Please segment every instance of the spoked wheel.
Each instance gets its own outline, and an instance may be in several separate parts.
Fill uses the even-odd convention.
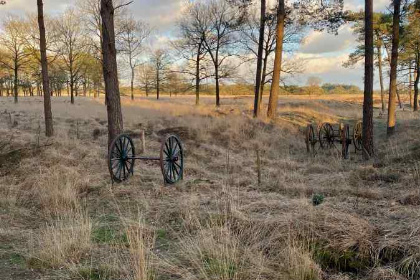
[[[305,139],[307,150],[308,153],[313,152],[314,152],[315,148],[316,141],[315,138],[315,134],[313,126],[309,124],[306,129],[305,136],[306,137]]]
[[[354,127],[353,130],[353,141],[356,151],[361,151],[362,149],[362,141],[363,125],[362,121],[358,121]]]
[[[110,174],[113,181],[119,183],[128,179],[133,173],[134,164],[135,160],[135,150],[132,139],[127,135],[121,134],[113,140],[109,149],[109,153],[108,157],[109,167]]]
[[[325,149],[326,148],[331,148],[334,144],[334,131],[332,126],[328,123],[323,123],[325,124],[322,124],[319,130],[319,140],[321,148]]]
[[[174,184],[183,179],[183,157],[184,157],[182,144],[180,140],[177,136],[173,135],[169,135],[163,140],[161,147],[160,156],[161,168],[164,179],[166,183],[170,184]]]
[[[345,124],[341,131],[342,155],[342,156],[344,159],[348,159],[349,151],[349,146],[351,141],[350,138],[350,130],[349,125]]]

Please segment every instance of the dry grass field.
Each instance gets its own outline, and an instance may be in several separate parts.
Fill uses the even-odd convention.
[[[106,109],[101,99],[77,98],[75,105],[71,105],[68,98],[53,98],[55,138],[45,139],[42,114],[42,98],[22,98],[16,106],[12,99],[0,98],[0,280],[63,279],[104,279],[161,280],[165,279],[242,280],[254,279],[331,280],[363,279],[368,280],[420,279],[420,160],[419,115],[405,110],[398,111],[397,136],[385,139],[386,118],[375,112],[376,157],[365,163],[352,147],[349,160],[341,160],[338,150],[320,151],[313,157],[306,153],[303,132],[306,123],[345,122],[352,124],[361,117],[362,96],[346,96],[280,97],[279,117],[275,122],[251,118],[252,98],[244,96],[222,97],[222,107],[215,109],[213,97],[201,97],[202,105],[196,108],[192,96],[164,97],[160,100],[138,98],[133,102],[127,98],[122,99],[125,130],[134,136],[135,146],[140,147],[139,133],[144,129],[146,136],[146,155],[158,156],[161,136],[169,132],[178,133],[184,143],[186,157],[184,181],[174,186],[164,186],[158,164],[151,162],[136,162],[133,177],[121,184],[112,185],[107,166],[107,132]],[[261,184],[257,179],[256,150],[261,154]],[[311,199],[315,195],[325,196],[323,204],[314,207]]]

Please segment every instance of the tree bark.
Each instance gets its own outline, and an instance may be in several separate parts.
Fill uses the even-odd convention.
[[[160,96],[160,79],[159,70],[157,66],[156,75],[156,86],[157,100],[159,100]]]
[[[263,63],[263,68],[261,81],[260,92],[259,110],[261,110],[261,106],[263,97],[264,91],[267,75],[267,69],[268,57],[268,53],[266,49],[265,54],[265,55]]]
[[[134,100],[134,82],[135,72],[135,68],[133,67],[131,67],[131,100]]]
[[[384,86],[383,79],[382,60],[382,45],[378,44],[377,48],[378,56],[378,65],[379,77],[381,94],[381,98],[382,112],[385,112],[386,107],[385,103],[385,99]]]
[[[284,29],[286,13],[285,10],[285,0],[279,0],[278,3],[277,19],[276,34],[276,42],[275,57],[273,75],[272,83],[269,100],[267,116],[272,119],[276,117],[277,111],[279,89],[281,69],[282,65],[283,40],[284,36]]]
[[[413,99],[414,105],[414,111],[418,111],[419,104],[418,102],[419,88],[420,74],[419,76],[420,70],[420,56],[417,56],[416,63],[416,74],[414,84],[414,101]]]
[[[101,0],[102,35],[102,47],[103,67],[103,71],[105,86],[105,96],[107,109],[108,125],[108,147],[115,137],[123,131],[123,121],[121,107],[118,76],[117,66],[115,40],[114,17],[114,9],[112,0]]]
[[[14,75],[14,103],[18,103],[18,67],[17,58],[15,58]]]
[[[220,90],[219,73],[219,69],[218,65],[215,68],[215,74],[216,90],[216,106],[219,107],[220,105]],[[217,65],[218,64],[218,60],[215,61],[217,61]]]
[[[41,56],[42,76],[42,80],[43,86],[46,92],[50,92],[49,87],[50,85],[48,73],[48,64],[46,50],[46,40],[44,20],[43,11],[43,0],[37,0],[38,12],[38,22],[40,34],[40,50]],[[53,119],[51,105],[51,94],[44,94],[44,114],[45,120],[46,136],[49,137],[53,136]]]
[[[409,84],[408,88],[409,92],[410,106],[410,108],[413,108],[412,91],[413,80],[412,79],[412,64],[410,60],[409,65]]]
[[[387,135],[389,136],[393,135],[395,131],[396,119],[396,105],[397,83],[397,68],[398,64],[399,34],[400,12],[400,8],[401,0],[394,0],[393,30],[392,45],[391,63],[390,78],[389,101],[388,106],[388,120]]]
[[[260,21],[259,40],[257,60],[257,64],[256,77],[255,88],[254,111],[254,118],[258,117],[260,108],[260,98],[261,84],[262,74],[263,52],[264,43],[265,29],[266,7],[266,2],[265,0],[261,0],[261,10]]]
[[[196,84],[195,86],[196,100],[195,104],[198,106],[199,105],[200,85],[200,58],[202,43],[202,41],[201,40],[199,44],[198,44],[196,60],[196,67],[195,80]]]
[[[363,117],[363,138],[362,142],[363,146],[363,155],[366,160],[372,156],[374,152],[373,129],[373,99],[374,57],[373,22],[373,0],[365,0],[365,67],[364,90]]]

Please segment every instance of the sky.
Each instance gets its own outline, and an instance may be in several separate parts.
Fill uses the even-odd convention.
[[[321,78],[324,83],[353,84],[363,88],[363,64],[357,65],[350,69],[342,67],[343,62],[347,60],[349,54],[355,49],[357,42],[350,25],[345,25],[339,28],[338,35],[330,34],[326,32],[322,32],[310,31],[298,50],[296,50],[293,56],[304,61],[304,73],[288,78],[287,83],[304,85],[309,77],[314,76]],[[129,10],[135,18],[140,19],[148,23],[154,28],[154,44],[165,44],[176,31],[175,24],[177,20],[182,12],[183,3],[188,0],[135,0],[129,5]],[[9,13],[22,15],[36,12],[36,0],[7,0],[7,5],[0,7],[0,21]],[[50,15],[59,14],[68,7],[75,4],[76,0],[44,0],[44,5],[45,13]],[[351,10],[358,11],[364,8],[364,0],[344,0],[346,10]],[[385,11],[391,0],[374,0],[374,7],[375,11]],[[270,3],[275,0],[269,0]]]

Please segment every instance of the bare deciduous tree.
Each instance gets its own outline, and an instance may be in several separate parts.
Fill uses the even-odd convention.
[[[71,100],[71,104],[74,104],[74,97],[77,84],[81,74],[83,58],[87,51],[86,44],[86,38],[80,17],[74,9],[71,8],[66,10],[64,14],[61,17],[57,19],[56,25],[57,29],[56,51],[65,63],[65,68],[68,74],[68,79],[70,90]]]
[[[237,30],[243,19],[242,14],[239,10],[233,7],[225,0],[212,0],[207,4],[205,6],[205,13],[207,16],[206,23],[207,30],[205,31],[204,44],[207,52],[210,56],[214,67],[214,76],[216,87],[216,106],[220,106],[220,79],[227,77],[231,74],[232,69],[228,67],[223,68],[223,66],[227,64],[227,59],[236,55],[237,53],[235,46],[238,42],[236,35]]]
[[[4,67],[13,71],[14,75],[14,102],[17,103],[18,99],[19,73],[21,69],[28,61],[30,55],[31,54],[25,51],[25,36],[24,31],[25,29],[23,21],[21,18],[14,16],[9,16],[4,20],[3,25],[3,31],[0,35],[0,41],[1,45],[5,50],[4,55],[0,59],[0,64]]]
[[[195,80],[196,105],[199,105],[200,91],[200,84],[202,80],[209,77],[205,64],[201,63],[205,60],[207,52],[204,44],[204,40],[208,26],[207,15],[206,15],[201,2],[195,2],[189,6],[184,15],[178,24],[181,32],[181,39],[173,44],[175,48],[187,62],[182,72],[182,73],[193,76]]]
[[[157,97],[158,100],[160,97],[160,92],[162,84],[166,79],[166,72],[168,67],[169,61],[168,53],[165,50],[161,49],[156,49],[152,54],[151,62],[154,68],[155,74],[155,85]]]
[[[131,87],[131,99],[134,100],[134,89],[135,69],[139,66],[140,62],[139,58],[143,50],[143,46],[144,42],[150,34],[150,30],[149,26],[145,23],[137,20],[130,16],[123,19],[121,25],[120,44],[121,52],[126,56],[131,72],[131,79],[130,83]]]
[[[155,76],[154,66],[148,63],[144,63],[139,69],[139,76],[138,74],[140,84],[140,88],[145,91],[146,96],[148,97],[151,90],[156,86],[154,86]]]

